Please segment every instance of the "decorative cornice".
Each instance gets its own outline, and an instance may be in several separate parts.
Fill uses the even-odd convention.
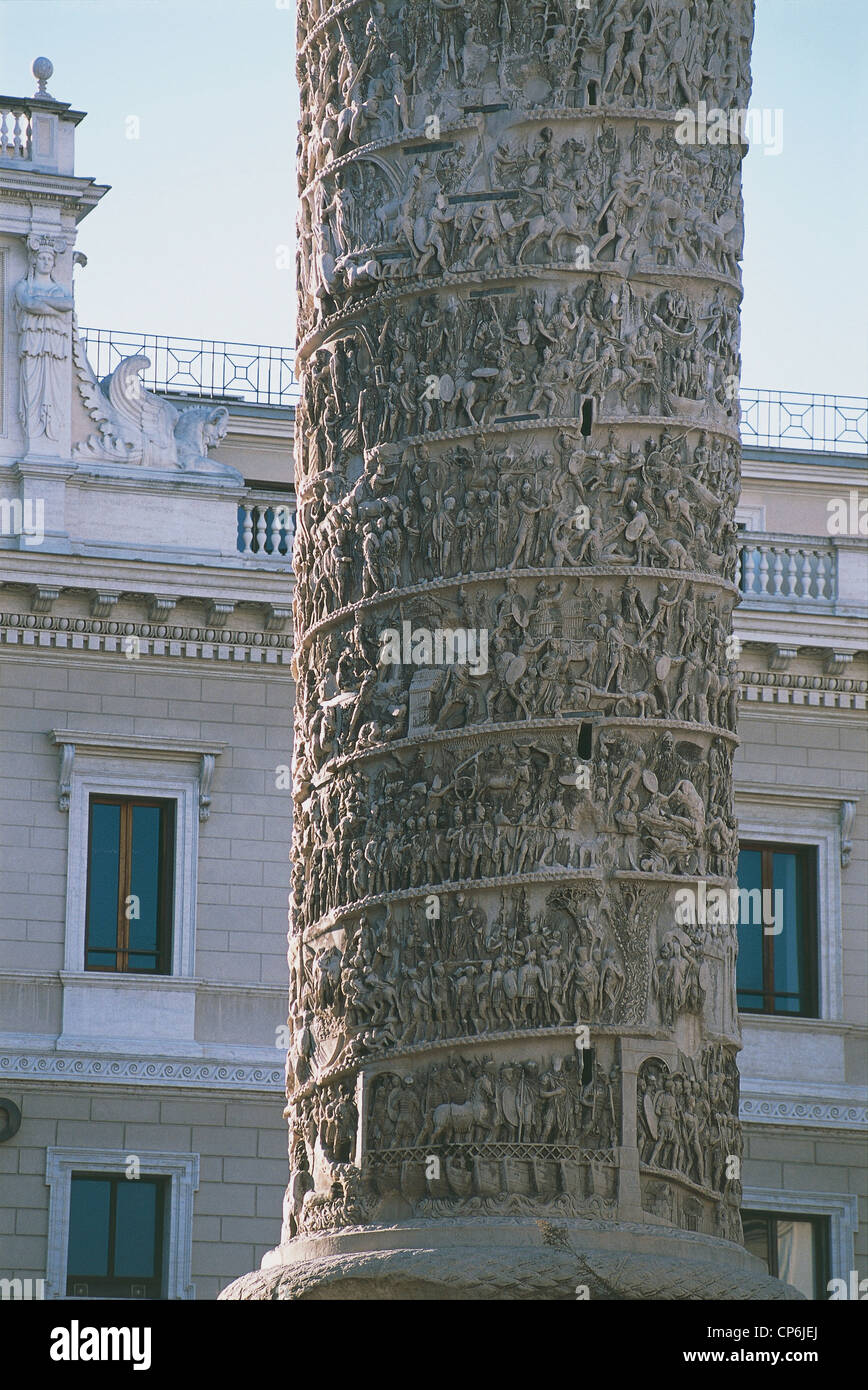
[[[766,787],[755,786],[738,780],[734,786],[738,812],[738,804],[752,801],[779,807],[784,805],[797,806],[800,810],[810,807],[825,810],[836,816],[840,833],[840,863],[842,868],[848,868],[853,848],[852,831],[859,797],[852,789],[844,788],[837,791],[795,787],[786,785]]]
[[[219,756],[227,745],[221,742],[174,739],[157,736],[125,734],[58,729],[53,729],[50,734],[56,744],[72,743],[82,749],[104,753],[120,751],[129,756],[147,756],[157,751],[162,757],[190,758],[204,755]]]
[[[784,705],[796,707],[819,707],[844,710],[865,710],[868,705],[868,680],[859,680],[847,677],[794,674],[779,670],[767,671],[740,671],[740,701],[745,704],[772,703],[777,707]]]
[[[32,613],[0,613],[0,642],[8,647],[52,648],[65,651],[107,652],[127,656],[130,638],[138,639],[138,657],[148,656],[271,664],[291,665],[292,633],[269,632],[190,626],[171,626],[138,621],[116,621],[67,617],[48,614],[37,616]]]
[[[791,803],[801,806],[810,805],[833,809],[849,801],[855,803],[859,799],[850,788],[831,790],[823,788],[803,787],[785,784],[757,785],[737,777],[735,783],[735,795],[738,800],[747,801],[753,800],[777,805]]]
[[[120,593],[99,590],[93,593],[91,604],[91,613],[94,618],[103,619],[109,617],[119,601]]]
[[[69,1057],[31,1053],[0,1056],[0,1076],[102,1084],[153,1086],[204,1089],[219,1091],[257,1091],[282,1092],[284,1084],[284,1068],[228,1064],[214,1061],[196,1062],[159,1059],[126,1059],[80,1055]]]
[[[284,632],[287,622],[291,622],[292,616],[292,608],[269,605],[267,612],[266,629],[269,633],[274,632]]]
[[[778,645],[770,645],[768,649],[768,661],[770,670],[774,672],[787,671],[792,663],[798,658],[799,647],[786,647]]]
[[[33,613],[46,614],[51,612],[54,604],[60,595],[61,590],[58,586],[38,585],[33,589],[32,606]]]
[[[746,1123],[778,1124],[853,1130],[868,1130],[868,1105],[789,1095],[779,1096],[751,1092],[747,1083],[743,1082],[743,1092],[740,1103],[740,1118]]]
[[[835,649],[830,649],[826,654],[824,661],[824,668],[827,674],[835,676],[841,675],[849,665],[853,662],[855,653],[851,651],[842,651]]]
[[[152,621],[158,623],[169,617],[177,605],[179,598],[175,595],[151,595],[149,601],[148,614]]]
[[[99,755],[123,753],[125,757],[154,757],[189,760],[199,758],[199,821],[208,821],[210,815],[211,791],[216,758],[227,746],[223,743],[204,743],[192,740],[178,740],[140,735],[105,734],[67,730],[51,730],[53,742],[61,748],[61,761],[58,789],[58,806],[61,811],[69,811],[72,776],[77,748]]]
[[[219,623],[232,615],[235,608],[235,600],[211,600],[207,607],[207,614],[209,623],[215,626]]]

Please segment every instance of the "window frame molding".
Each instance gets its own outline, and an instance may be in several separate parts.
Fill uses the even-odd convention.
[[[774,1215],[811,1216],[827,1218],[829,1222],[828,1257],[829,1279],[842,1278],[848,1281],[850,1272],[855,1266],[854,1239],[858,1224],[858,1199],[856,1195],[824,1192],[782,1192],[777,1189],[754,1187],[745,1183],[742,1196],[742,1210],[766,1211]]]
[[[161,767],[156,761],[148,768],[132,768],[128,762],[109,757],[74,767],[71,780],[70,796],[64,972],[79,975],[100,974],[101,978],[128,978],[124,972],[85,972],[89,806],[90,795],[129,796],[155,796],[176,802],[174,870],[174,900],[170,977],[149,974],[138,979],[189,978],[194,976],[198,853],[198,779],[194,768],[185,775],[179,767]]]
[[[49,735],[60,752],[59,807],[69,812],[64,970],[68,974],[95,974],[85,971],[87,888],[87,863],[90,795],[157,797],[176,801],[174,864],[174,904],[170,976],[147,975],[150,980],[194,977],[195,957],[199,823],[209,817],[211,783],[216,760],[227,745],[132,735],[95,734],[55,728]],[[115,979],[126,978],[117,972],[110,972]]]
[[[750,503],[740,502],[735,510],[734,518],[736,525],[742,524],[744,534],[757,533],[766,533],[766,503]]]
[[[828,794],[781,788],[764,789],[737,783],[735,789],[735,811],[740,841],[812,847],[817,849],[817,897],[816,912],[818,1020],[843,1021],[843,928],[841,908],[841,807],[853,799],[852,793]],[[754,1020],[785,1016],[750,1013],[743,1016]],[[809,1017],[797,1016],[803,1025],[810,1025]]]
[[[97,1174],[123,1171],[127,1156],[126,1151],[49,1146],[46,1151],[46,1184],[49,1188],[49,1205],[45,1297],[57,1301],[74,1300],[75,1296],[66,1294],[72,1175],[77,1171]],[[144,1176],[164,1176],[170,1178],[166,1240],[166,1301],[195,1299],[195,1286],[191,1280],[194,1195],[199,1185],[199,1155],[162,1151],[137,1153]]]

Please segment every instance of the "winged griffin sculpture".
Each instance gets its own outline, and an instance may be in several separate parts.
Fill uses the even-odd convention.
[[[221,442],[227,432],[229,413],[225,407],[208,404],[179,407],[146,389],[140,377],[152,364],[147,356],[140,354],[123,359],[112,373],[98,382],[75,333],[74,352],[79,394],[87,412],[97,429],[72,448],[74,458],[108,461],[157,469],[178,469],[188,472],[205,472],[240,478],[236,470],[229,465],[208,458],[208,450]]]

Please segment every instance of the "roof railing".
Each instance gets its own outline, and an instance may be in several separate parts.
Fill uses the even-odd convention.
[[[113,372],[122,359],[141,353],[150,359],[151,367],[143,376],[143,382],[152,391],[232,402],[272,406],[294,406],[298,398],[299,388],[293,370],[294,352],[288,347],[167,336],[110,329],[78,328],[94,373],[101,379]]]
[[[88,328],[79,329],[97,377],[109,375],[123,358],[140,352],[150,357],[152,365],[144,380],[150,389],[164,393],[270,406],[295,406],[300,390],[294,371],[294,351],[287,346],[240,343]],[[837,453],[868,454],[868,398],[744,387],[740,396],[742,441],[744,445]]]

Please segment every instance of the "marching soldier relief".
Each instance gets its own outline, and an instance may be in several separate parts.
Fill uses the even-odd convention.
[[[677,911],[679,890],[730,889],[737,853],[732,777],[738,673],[728,639],[735,600],[742,143],[684,143],[683,109],[748,105],[751,0],[554,0],[300,2],[299,283],[294,816],[287,1105],[291,1166],[281,1247],[223,1297],[572,1298],[579,1283],[595,1298],[794,1298],[741,1247],[735,925]]]

